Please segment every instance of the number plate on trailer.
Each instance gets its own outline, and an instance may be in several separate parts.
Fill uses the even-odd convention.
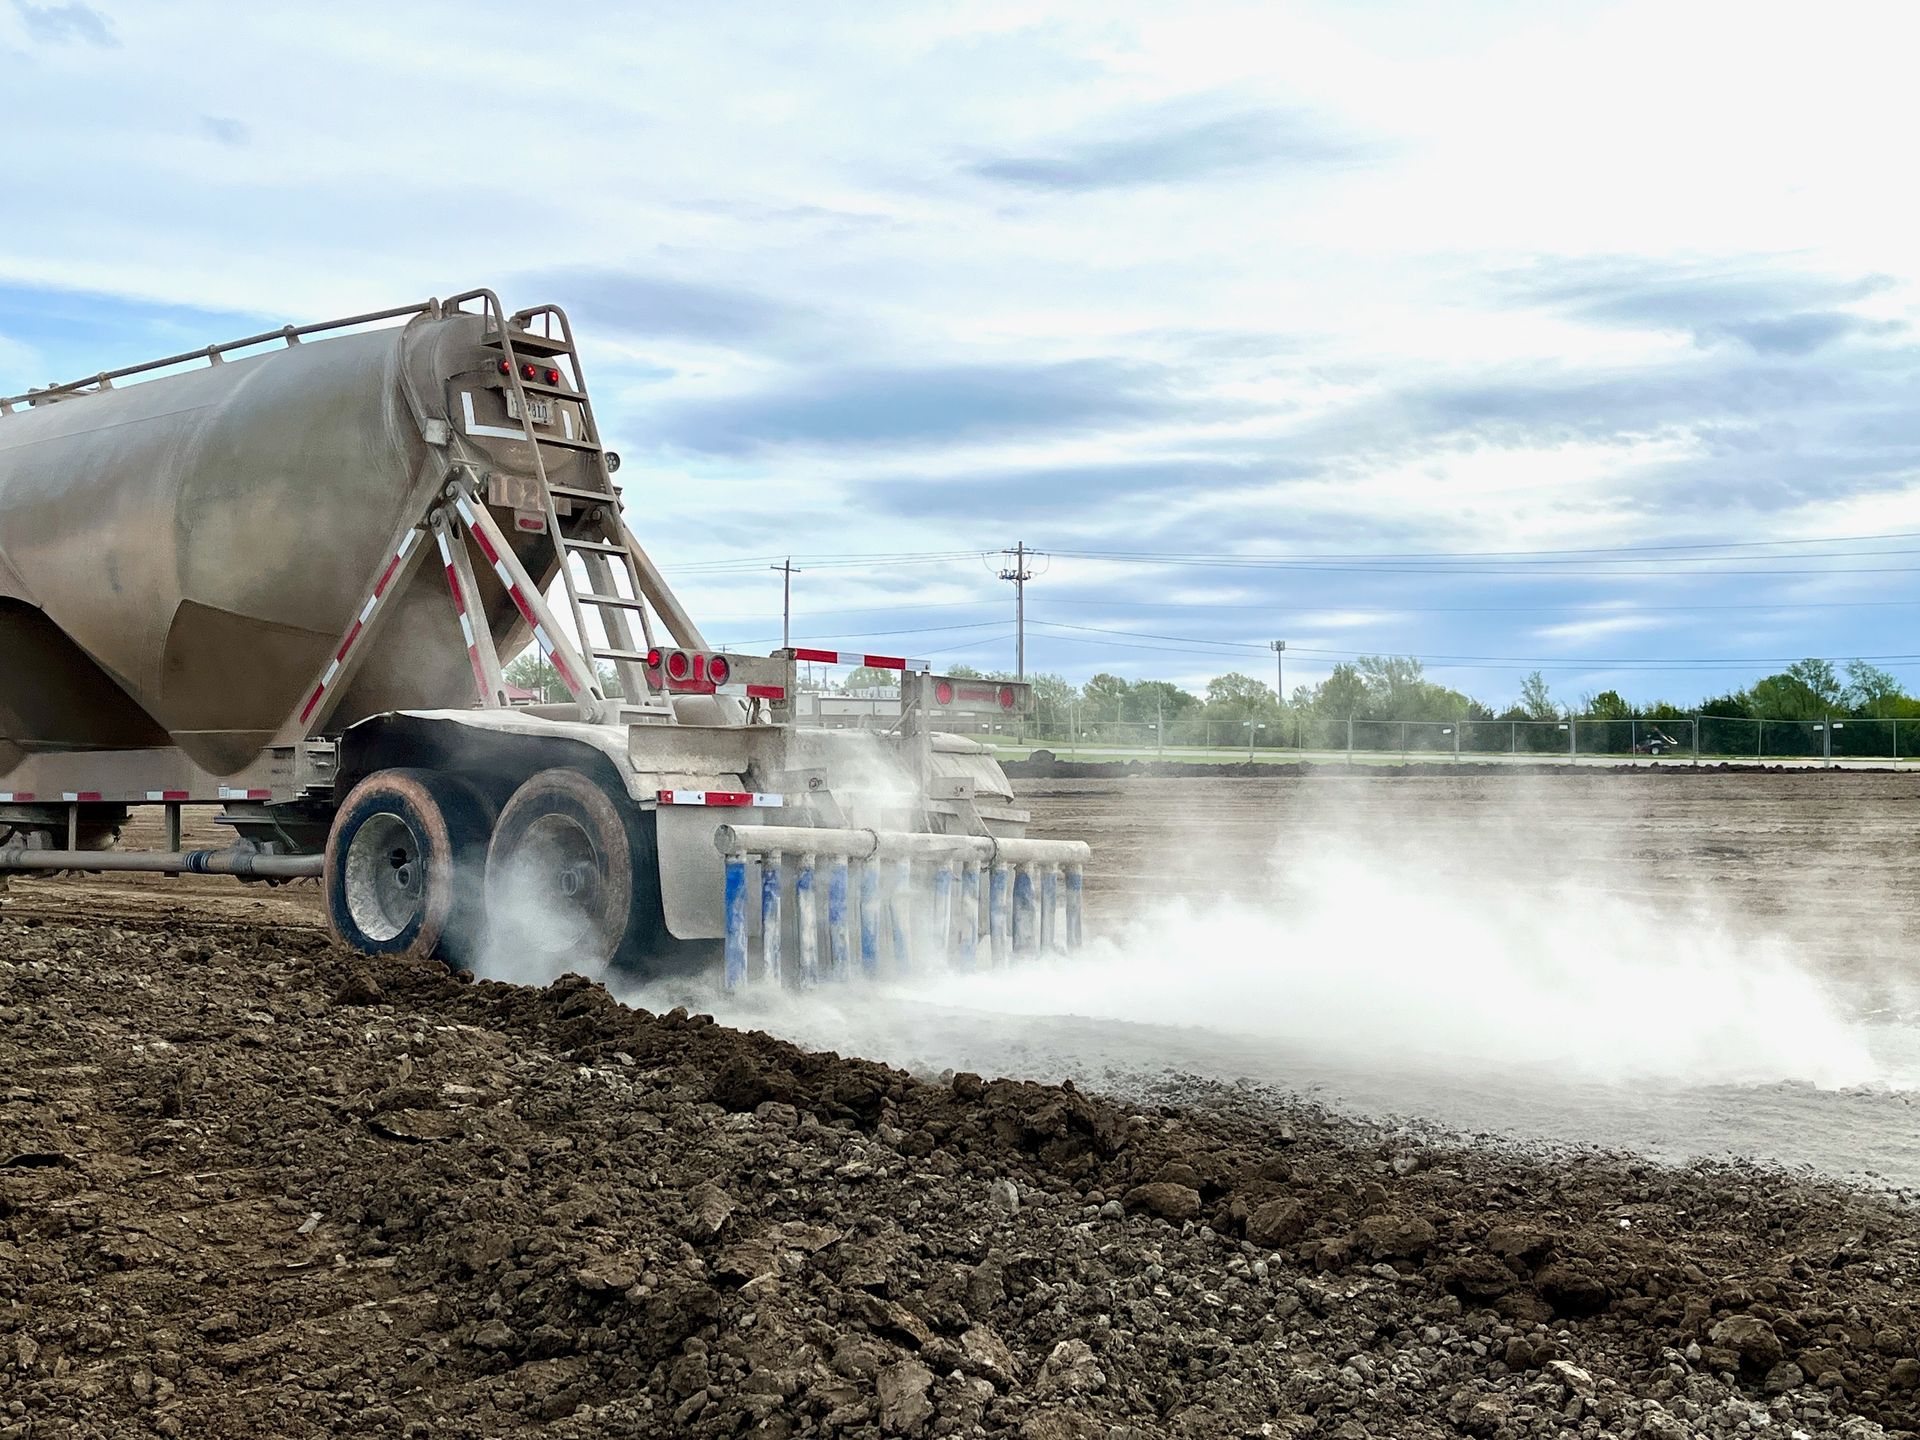
[[[546,397],[530,396],[527,401],[528,409],[532,423],[539,425],[550,425],[552,421],[552,404]],[[507,410],[510,418],[521,419],[518,398],[512,390],[505,391]]]

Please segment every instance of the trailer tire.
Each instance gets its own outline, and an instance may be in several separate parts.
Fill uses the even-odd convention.
[[[494,940],[536,973],[554,977],[568,969],[591,975],[611,969],[642,971],[650,969],[664,938],[656,847],[650,819],[580,770],[562,767],[540,771],[522,784],[503,807],[487,851],[486,888],[493,901]]]
[[[491,810],[477,790],[456,776],[420,769],[389,769],[368,776],[352,789],[330,828],[325,851],[324,885],[329,926],[338,940],[364,953],[436,957],[462,969],[475,959],[485,918],[482,879]]]

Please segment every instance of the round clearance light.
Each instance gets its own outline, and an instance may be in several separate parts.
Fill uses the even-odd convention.
[[[502,375],[508,375],[512,372],[508,361],[502,357],[497,363],[497,371]]]
[[[676,681],[684,681],[690,676],[692,667],[691,660],[686,651],[676,650],[667,654],[665,666],[668,677]]]
[[[545,382],[550,386],[558,386],[560,382],[561,376],[557,368],[550,368],[545,371]]]
[[[524,363],[521,367],[521,374],[523,379],[530,381],[535,380],[538,374],[537,367],[530,363]]]
[[[1010,711],[1015,707],[1017,696],[1015,689],[1011,686],[1001,686],[999,693],[999,704],[1002,709]]]
[[[954,692],[952,684],[944,679],[937,682],[935,688],[935,698],[937,703],[943,706],[950,705],[953,700]]]
[[[656,647],[646,652],[645,663],[647,668],[655,670],[660,668],[662,660],[662,651]]]
[[[724,656],[716,655],[709,658],[707,666],[708,677],[715,686],[725,685],[730,677],[730,664]]]

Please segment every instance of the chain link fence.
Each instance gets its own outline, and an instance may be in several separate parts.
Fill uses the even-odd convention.
[[[1073,724],[1010,721],[984,727],[979,737],[999,746],[1023,750],[1045,748],[1064,758],[1232,758],[1235,753],[1257,759],[1307,758],[1421,762],[1509,760],[1591,762],[1637,759],[1709,763],[1790,761],[1801,763],[1871,762],[1894,763],[1920,759],[1920,719],[1842,718],[1823,720],[1768,720],[1700,714],[1657,720],[1586,716],[1555,720],[1479,720],[1447,721],[1339,720],[1298,712],[1271,722],[1183,718],[1178,727],[1151,722],[1078,720]]]

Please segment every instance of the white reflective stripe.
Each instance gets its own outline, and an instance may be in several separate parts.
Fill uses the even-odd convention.
[[[79,792],[63,792],[63,800],[68,801],[78,801],[79,797]]]
[[[340,669],[340,662],[336,660],[330,663],[320,683],[322,689],[331,684]]]
[[[486,436],[520,440],[525,440],[526,436],[524,431],[477,424],[471,393],[463,391],[461,396],[466,433],[477,436]]]
[[[451,565],[452,561],[450,548],[446,534],[442,531],[436,530],[435,537],[444,564]]]
[[[376,608],[380,597],[370,595],[359,617],[360,622],[364,625]]]
[[[420,532],[416,529],[408,531],[396,553],[397,557],[404,560],[419,541]]]
[[[474,526],[474,515],[464,496],[459,496],[455,502],[456,508],[462,519],[470,528]]]
[[[473,627],[469,617],[463,610],[459,617],[464,639],[467,646],[472,647],[475,643],[475,637]]]
[[[534,631],[534,635],[541,648],[549,654],[553,652],[555,646],[542,626],[536,625]]]
[[[494,565],[495,572],[506,588],[512,589],[514,583],[511,575],[504,561],[497,561]]]
[[[659,797],[660,803],[672,805],[705,806],[712,804],[719,808],[740,808],[734,805],[709,800],[709,794],[716,793],[736,794],[741,792],[709,792],[702,790],[672,790],[660,792]],[[753,792],[748,797],[748,805],[758,808],[784,808],[784,795]]]
[[[572,422],[570,408],[561,405],[560,410],[565,437],[570,440],[574,438],[574,430]]]
[[[166,791],[147,791],[146,796],[149,801],[164,801]]]

